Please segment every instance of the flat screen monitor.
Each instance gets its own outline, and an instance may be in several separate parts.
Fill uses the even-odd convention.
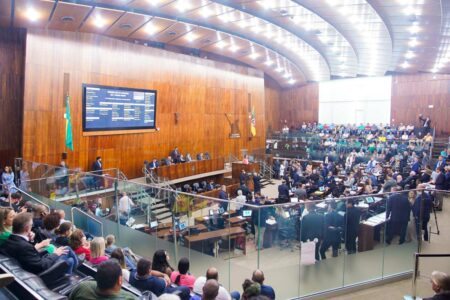
[[[184,222],[180,222],[179,225],[179,230],[181,231],[187,228],[187,224]]]
[[[219,214],[223,214],[225,211],[223,207],[220,207],[219,210]]]
[[[252,211],[250,210],[243,210],[242,214],[244,218],[245,217],[251,217],[252,213]]]
[[[209,210],[209,215],[212,216],[214,215],[214,210],[212,209]]]
[[[155,129],[156,119],[156,108],[157,90],[152,90],[136,89],[121,87],[117,87],[83,84],[83,131],[87,132],[98,131],[125,130],[148,129]]]
[[[374,198],[372,197],[367,197],[366,199],[366,203],[369,204],[374,203]]]
[[[153,228],[157,227],[158,226],[158,222],[157,221],[153,221],[150,223],[150,227]]]
[[[319,191],[321,192],[325,191],[325,187],[324,186],[320,186],[322,187],[319,187]]]
[[[290,197],[290,202],[294,203],[298,203],[298,198],[296,197],[292,197],[291,199]]]

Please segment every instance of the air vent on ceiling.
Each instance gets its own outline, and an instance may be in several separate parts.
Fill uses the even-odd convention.
[[[241,54],[247,54],[248,52],[248,50],[242,50],[238,52]]]
[[[177,33],[173,31],[171,31],[167,33],[169,34],[167,35],[171,36],[175,36]]]
[[[202,41],[202,43],[207,44],[212,42],[210,39],[206,39]]]
[[[119,28],[123,30],[128,30],[132,29],[132,25],[127,23],[123,23],[125,24],[120,24]]]
[[[70,23],[74,21],[74,17],[70,16],[64,16],[60,18],[61,22],[66,23]]]

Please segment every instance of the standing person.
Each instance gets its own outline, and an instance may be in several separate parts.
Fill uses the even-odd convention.
[[[219,206],[225,211],[229,210],[228,209],[228,195],[226,191],[226,186],[224,185],[222,185],[219,192],[218,197],[218,198],[224,200],[220,202],[219,201]]]
[[[399,230],[399,235],[400,237],[399,244],[403,244],[405,242],[405,238],[411,210],[411,206],[408,199],[408,195],[405,193],[394,193],[387,199],[386,218],[388,221],[386,241],[387,245],[391,243],[393,236],[396,230]],[[394,187],[394,191],[400,191],[400,187]]]
[[[99,157],[96,157],[96,161],[93,163],[92,168],[93,173],[96,175],[95,178],[96,186],[95,184],[96,189],[101,188],[103,185],[103,178],[99,177],[102,176],[103,176],[103,167],[102,160],[101,156],[97,156]]]
[[[27,164],[23,164],[21,169],[20,172],[20,183],[19,188],[23,190],[24,191],[31,191],[29,184],[30,178],[30,176],[28,170]]]
[[[132,207],[136,206],[135,205],[133,201],[128,197],[126,192],[122,192],[121,195],[122,196],[119,200],[119,213],[128,217],[130,215]]]
[[[360,213],[359,209],[355,207],[355,202],[352,200],[348,200],[347,205],[347,209],[345,217],[346,227],[345,225],[346,233],[345,241],[346,243],[346,249],[348,254],[356,254],[356,239],[358,235],[360,219]]]
[[[261,178],[255,171],[253,174],[254,191],[254,193],[260,193],[261,191],[261,185],[260,180],[261,182]]]
[[[440,211],[442,211],[443,201],[443,193],[438,191],[442,190],[446,190],[446,179],[443,170],[445,168],[441,167],[443,168],[437,168],[436,171],[436,176],[434,180],[431,182],[435,184],[435,190],[439,190],[433,194],[435,194],[436,204],[436,209]]]
[[[321,258],[326,259],[325,253],[331,245],[332,248],[332,256],[337,258],[338,254],[338,250],[341,240],[342,222],[342,218],[336,211],[337,206],[334,200],[328,204],[328,212],[325,216],[325,237],[320,249]]]
[[[13,172],[11,167],[9,166],[5,166],[4,171],[2,175],[2,180],[4,191],[4,192],[8,194],[17,192],[17,188],[14,182],[14,172]]]
[[[422,229],[424,232],[423,239],[427,242],[429,238],[428,233],[428,223],[430,219],[430,215],[432,210],[433,203],[429,194],[424,191],[426,185],[421,183],[418,187],[418,194],[412,208],[416,226],[417,238],[420,239],[422,238]],[[423,205],[422,203],[423,200]]]
[[[311,206],[308,214],[303,217],[301,226],[302,226],[301,234],[301,238],[302,242],[306,242],[307,240],[311,241],[318,240],[315,244],[315,258],[318,262],[320,260],[319,251],[324,235],[324,216],[316,212],[315,206]]]

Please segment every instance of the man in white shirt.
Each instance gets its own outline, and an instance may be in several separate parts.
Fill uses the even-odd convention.
[[[119,200],[119,213],[127,215],[129,215],[131,211],[131,208],[135,206],[134,202],[127,196],[126,192],[122,192],[122,196]]]
[[[237,190],[237,197],[233,200],[236,201],[235,207],[236,211],[240,211],[246,202],[246,196],[244,196],[241,189]]]
[[[206,277],[202,276],[198,277],[194,283],[193,292],[197,295],[201,296],[203,293],[203,287],[205,284],[207,280],[213,279],[218,281],[218,272],[216,268],[212,267],[208,269],[206,273]],[[240,297],[239,293],[237,292],[233,292],[233,299],[230,294],[224,287],[220,285],[218,294],[215,299],[218,300],[224,300],[239,299]]]

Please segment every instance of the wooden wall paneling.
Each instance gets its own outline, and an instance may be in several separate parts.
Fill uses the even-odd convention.
[[[6,29],[0,29],[0,105],[2,113],[0,120],[0,166],[4,166],[5,164],[12,165],[15,157],[21,157],[23,107],[24,76],[26,41],[26,30],[22,29]]]
[[[426,116],[430,116],[432,121],[432,126],[436,127],[436,131],[438,135],[446,135],[450,134],[449,114],[450,104],[450,76],[443,74],[417,74],[415,75],[399,75],[393,76],[392,81],[391,116],[391,122],[395,124],[403,123],[405,124],[412,123],[417,126],[419,125],[418,115],[421,113]],[[431,104],[432,108],[429,107]]]
[[[131,178],[141,176],[142,160],[165,157],[177,145],[183,153],[189,152],[193,156],[200,152],[209,152],[213,158],[227,156],[230,152],[237,157],[242,147],[250,150],[264,147],[265,134],[264,117],[264,81],[262,73],[244,67],[211,61],[133,44],[93,34],[34,30],[29,33],[27,40],[25,99],[25,113],[24,134],[23,153],[27,159],[53,163],[59,162],[60,156],[65,149],[64,137],[63,74],[70,73],[71,109],[75,152],[68,152],[68,165],[89,169],[96,156],[103,156],[104,168],[119,167]],[[99,136],[83,137],[81,133],[81,83],[87,83],[136,88],[156,89],[158,93],[157,106],[157,126],[161,130],[154,133],[142,133],[111,136]],[[251,92],[258,113],[257,124],[259,138],[248,139],[248,127],[247,96]],[[230,113],[235,118],[239,118],[242,136],[239,140],[229,139],[229,126],[224,113]],[[179,113],[179,122],[175,124],[175,112]]]

